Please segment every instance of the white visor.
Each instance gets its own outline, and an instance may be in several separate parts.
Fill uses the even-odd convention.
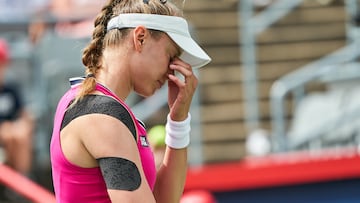
[[[205,52],[192,38],[189,32],[188,27],[187,21],[183,18],[174,16],[160,15],[153,14],[133,13],[126,14],[121,14],[113,18],[109,21],[107,26],[107,30],[115,29],[130,28],[134,28],[138,26],[142,25],[149,29],[157,30],[165,32],[182,50],[180,57],[182,60],[189,64],[194,68],[199,68],[209,63],[211,59]]]

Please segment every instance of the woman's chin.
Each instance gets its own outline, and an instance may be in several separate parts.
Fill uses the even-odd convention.
[[[155,92],[159,89],[154,88],[150,89],[150,88],[146,91],[144,91],[140,93],[138,92],[139,95],[146,98],[151,96],[155,94]]]

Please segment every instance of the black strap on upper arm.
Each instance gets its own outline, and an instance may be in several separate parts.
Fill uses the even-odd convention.
[[[129,191],[133,191],[139,188],[141,184],[141,176],[138,168],[135,163],[130,160],[119,157],[105,157],[97,159],[103,176],[105,182],[108,189],[123,190]]]
[[[136,128],[132,118],[130,114],[127,110],[122,104],[110,97],[101,95],[87,95],[81,100],[72,107],[65,113],[63,121],[61,126],[61,130],[73,120],[76,118],[84,115],[96,113],[108,115],[118,119],[125,124],[132,134],[137,141]],[[99,120],[95,122],[103,122]]]

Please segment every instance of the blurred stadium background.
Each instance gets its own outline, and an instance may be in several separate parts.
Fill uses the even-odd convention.
[[[186,190],[205,189],[211,191],[220,203],[241,202],[360,202],[360,198],[356,190],[360,185],[360,28],[360,0],[189,0],[176,2],[183,7],[185,15],[191,24],[193,35],[214,60],[208,66],[196,71],[201,81],[192,107],[193,123],[192,140],[189,156],[190,166]],[[88,41],[91,28],[88,24],[103,1],[98,1],[80,13],[83,0],[73,4],[75,10],[60,3],[49,7],[49,0],[26,1],[22,0],[0,1],[0,37],[7,39],[11,46],[11,56],[13,60],[7,79],[16,82],[22,90],[27,106],[35,116],[37,122],[33,181],[52,191],[48,148],[51,134],[53,114],[58,100],[68,87],[67,78],[84,75],[81,60],[81,50]],[[157,92],[157,96],[143,99],[131,94],[128,102],[133,108],[136,115],[150,127],[165,122],[167,112],[166,101],[166,87]]]

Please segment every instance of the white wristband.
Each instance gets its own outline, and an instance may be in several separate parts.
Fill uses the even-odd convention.
[[[191,117],[190,113],[188,113],[188,117],[183,121],[175,121],[171,120],[170,116],[168,113],[166,127],[166,132],[165,143],[170,147],[175,149],[179,149],[186,148],[190,143],[190,132],[191,128],[190,125]]]

